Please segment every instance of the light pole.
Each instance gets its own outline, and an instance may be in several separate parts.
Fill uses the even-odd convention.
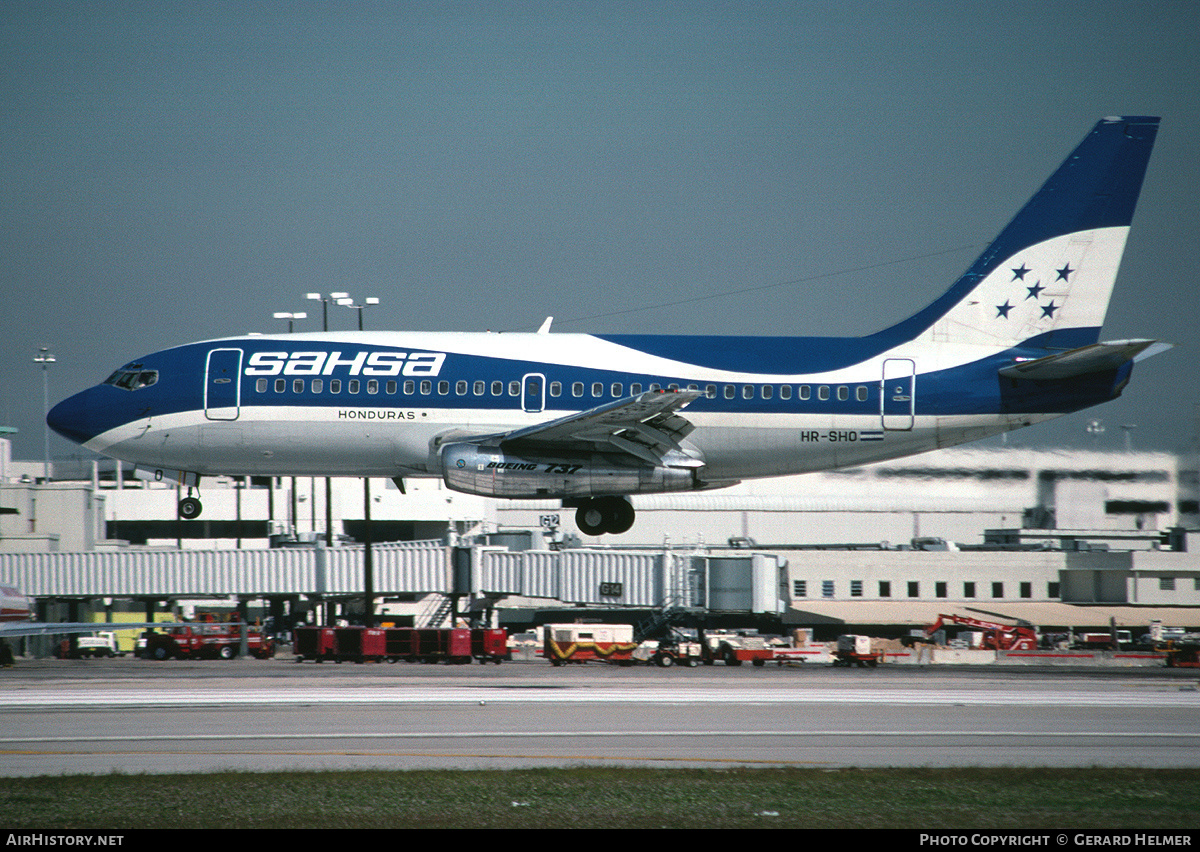
[[[371,500],[369,479],[366,475],[363,479],[364,521],[364,627],[374,627],[374,593],[373,562],[370,505]],[[348,295],[337,299],[337,304],[358,310],[358,318],[359,332],[363,331],[363,307],[379,305],[380,301],[377,297],[367,297],[361,305],[356,305]]]
[[[363,331],[363,309],[368,306],[376,306],[380,304],[380,299],[376,297],[367,297],[362,304],[356,305],[351,297],[346,296],[342,298],[337,299],[337,304],[354,309],[358,311],[358,321],[359,331]]]
[[[319,293],[306,293],[306,299],[314,301],[321,301],[323,310],[323,331],[328,331],[328,307],[331,302],[337,304],[339,299],[344,299],[349,298],[349,294],[344,292],[334,292],[326,296]]]
[[[296,479],[293,475],[291,479],[290,504],[290,521],[293,540],[298,538],[297,500],[296,489]],[[306,312],[273,312],[273,319],[286,319],[288,323],[288,334],[294,333],[294,321],[308,318]]]
[[[56,358],[47,347],[40,347],[39,352],[33,357],[33,361],[41,365],[43,374],[44,422],[44,482],[48,483],[50,479],[49,468],[49,428],[47,420],[49,411],[48,396],[48,366],[56,362]]]
[[[288,334],[294,333],[294,321],[308,318],[306,312],[273,312],[273,319],[284,319],[288,320]]]
[[[332,302],[336,303],[340,299],[349,298],[349,294],[344,292],[335,292],[325,296],[319,293],[306,293],[306,299],[320,301],[323,309],[323,331],[328,333],[328,305]],[[333,547],[332,516],[332,498],[331,477],[325,477],[325,521],[326,531],[325,538],[327,547]]]

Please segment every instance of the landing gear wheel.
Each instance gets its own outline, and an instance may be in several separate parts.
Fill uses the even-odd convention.
[[[596,500],[590,500],[576,511],[576,522],[581,531],[588,535],[595,536],[603,534],[606,530],[605,517],[598,505]]]
[[[197,498],[187,497],[179,501],[179,511],[180,517],[186,520],[191,520],[200,516],[203,509],[201,502]]]
[[[635,516],[635,511],[629,501],[622,497],[606,496],[590,499],[578,508],[576,515],[576,522],[582,532],[588,535],[597,536],[605,533],[616,534],[624,533],[632,527]]]
[[[614,497],[609,499],[610,503],[608,532],[612,534],[621,534],[626,532],[632,527],[635,517],[635,511],[629,501],[623,498]]]

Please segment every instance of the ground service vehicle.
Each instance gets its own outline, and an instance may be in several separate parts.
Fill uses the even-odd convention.
[[[719,660],[730,666],[738,666],[748,661],[757,666],[763,666],[768,661],[774,659],[774,651],[763,637],[758,635],[731,631],[705,631],[702,636],[704,663],[710,665]]]
[[[1074,646],[1081,649],[1104,650],[1118,650],[1122,647],[1127,647],[1132,644],[1132,633],[1128,630],[1116,630],[1115,634],[1111,631],[1098,631],[1075,634]]]
[[[883,656],[882,652],[872,652],[871,636],[848,634],[838,637],[836,650],[833,665],[843,667],[857,666],[862,667],[876,667]]]
[[[148,658],[157,660],[210,658],[231,659],[239,653],[242,639],[242,630],[246,631],[247,647],[250,655],[258,659],[266,659],[274,656],[275,650],[274,640],[255,626],[205,620],[163,625],[161,631],[147,631],[144,655]]]
[[[556,667],[569,663],[582,663],[594,660],[628,666],[634,663],[633,653],[638,646],[633,637],[633,626],[626,624],[548,624],[543,626],[545,631],[544,650],[545,657]]]
[[[694,641],[672,640],[662,640],[650,659],[659,667],[670,667],[676,664],[692,667],[704,661],[704,647],[700,642]]]
[[[1032,626],[1027,622],[1021,622],[1016,626],[1006,625],[970,617],[951,614],[941,614],[935,623],[925,628],[925,641],[931,641],[934,635],[948,625],[956,625],[971,628],[984,633],[980,646],[984,650],[1019,651],[1032,651],[1038,648],[1038,637]]]
[[[61,640],[54,652],[56,657],[63,659],[75,659],[91,657],[114,657],[120,654],[117,644],[116,634],[112,632],[98,632],[92,635],[86,635],[74,636]]]
[[[1193,634],[1193,638],[1168,641],[1166,649],[1167,657],[1166,666],[1173,667],[1200,668],[1200,635]]]

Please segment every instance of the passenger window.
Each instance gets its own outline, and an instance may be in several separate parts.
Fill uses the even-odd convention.
[[[378,394],[379,390],[379,384],[377,379],[371,379],[367,381],[367,393],[371,395]]]
[[[736,392],[735,386],[731,385],[726,385],[724,389],[724,395],[726,399],[734,399]]]
[[[360,390],[360,380],[356,379],[351,379],[348,383],[348,392],[351,394],[358,394]]]
[[[449,381],[443,380],[438,382],[438,395],[445,395],[449,393]]]
[[[468,382],[464,380],[460,380],[456,382],[456,394],[461,396],[467,394]]]
[[[549,386],[549,392],[552,397],[559,397],[562,392],[562,383],[558,381],[552,381]]]
[[[481,380],[476,380],[473,385],[473,394],[477,396],[481,396],[485,393],[486,387],[486,383]]]
[[[432,393],[432,380],[422,380],[420,384],[420,394],[427,396]]]
[[[744,385],[742,391],[742,395],[744,399],[752,399],[754,394],[754,389],[752,385]]]
[[[509,396],[514,397],[520,396],[521,392],[521,382],[513,380],[509,382],[508,389]]]
[[[386,393],[389,395],[396,395],[398,388],[398,384],[396,380],[389,380],[386,384]]]
[[[415,382],[412,380],[405,380],[403,387],[403,393],[407,395],[412,395],[415,390]]]
[[[256,382],[256,392],[261,393],[265,393],[268,389],[269,383],[266,378],[259,378]]]
[[[280,393],[285,392],[287,383],[286,380],[287,379],[279,378],[275,380],[275,392]]]
[[[615,398],[620,398],[623,394],[623,384],[618,382],[611,385],[611,395]]]
[[[792,387],[789,385],[783,385],[780,389],[780,398],[786,400],[790,399],[792,395]]]
[[[603,396],[603,384],[599,382],[592,383],[591,393],[593,398],[597,398]]]
[[[293,393],[303,393],[304,391],[305,383],[303,379],[294,379],[293,382]]]
[[[807,385],[801,385],[799,388],[799,399],[804,400],[810,399],[811,393],[810,387]]]
[[[869,393],[867,386],[858,386],[856,390],[856,399],[859,401],[867,401]]]
[[[630,387],[630,391],[631,395],[639,395],[642,393],[643,387],[641,383],[633,383]]]
[[[705,392],[706,397],[710,399],[716,398],[716,385],[710,384],[706,385]]]
[[[769,385],[765,385],[761,387],[762,399],[771,399],[773,395],[773,386]]]
[[[848,400],[849,396],[849,388],[845,386],[839,386],[837,389],[837,397],[839,401],[844,401]]]
[[[331,394],[340,394],[341,390],[341,380],[335,379],[330,381],[330,390]]]
[[[676,383],[672,383],[668,385],[668,390],[674,392],[678,392],[680,389],[680,385]]]
[[[574,382],[572,385],[572,395],[575,397],[582,397],[584,389],[583,383],[579,382]]]
[[[499,396],[503,395],[504,389],[503,381],[493,381],[491,385],[491,394],[494,396]]]
[[[660,385],[656,383],[650,383],[648,390],[651,392],[655,392],[661,389]]]
[[[323,390],[324,384],[322,379],[317,378],[312,380],[311,388],[313,393],[321,393]]]
[[[818,399],[824,401],[830,399],[830,391],[829,386],[818,386]]]

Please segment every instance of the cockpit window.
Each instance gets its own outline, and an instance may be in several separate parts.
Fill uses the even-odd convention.
[[[117,370],[104,383],[128,390],[136,390],[151,386],[158,381],[158,372],[151,370]]]

